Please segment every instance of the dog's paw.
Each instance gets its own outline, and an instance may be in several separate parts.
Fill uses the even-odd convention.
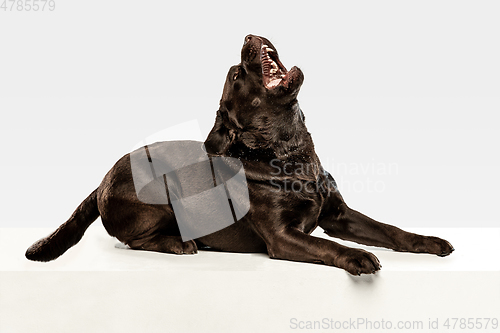
[[[194,240],[189,240],[189,241],[177,243],[172,249],[173,253],[178,254],[195,254],[199,251],[197,251],[197,246]]]
[[[447,241],[443,239],[436,237],[429,236],[427,242],[429,243],[429,247],[430,249],[429,253],[435,254],[441,257],[447,256],[449,255],[455,250],[453,246]]]
[[[198,249],[196,244],[194,240],[190,240],[186,242],[183,242],[183,253],[186,254],[196,254]]]
[[[353,275],[372,274],[376,272],[381,269],[380,263],[377,257],[373,254],[369,252],[359,249],[349,249],[344,253],[337,259],[336,266],[342,268],[348,272]]]
[[[453,252],[454,250],[453,246],[447,241],[443,239],[437,237],[429,236],[421,236],[421,238],[414,242],[413,246],[413,250],[411,252],[421,253],[425,253],[434,254],[442,257],[447,256]]]

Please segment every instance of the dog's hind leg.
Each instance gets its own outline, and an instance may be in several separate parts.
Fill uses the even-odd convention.
[[[159,252],[178,254],[193,254],[197,253],[197,246],[193,239],[183,243],[181,236],[173,236],[158,234],[146,240],[143,239],[133,240],[126,243],[133,249]]]

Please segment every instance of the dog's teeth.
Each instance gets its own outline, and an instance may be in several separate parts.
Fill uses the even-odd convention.
[[[274,74],[275,72],[276,74],[277,70],[276,68],[272,68],[270,71],[270,73]]]
[[[267,52],[275,52],[273,49],[269,48],[267,48]]]

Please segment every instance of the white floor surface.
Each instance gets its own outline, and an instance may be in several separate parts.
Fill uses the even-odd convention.
[[[174,255],[130,250],[108,235],[99,220],[89,228],[81,241],[56,261],[36,264],[24,258],[24,252],[34,241],[50,233],[52,229],[0,228],[0,332],[336,332],[344,331],[367,332],[377,331],[442,332],[500,332],[500,327],[494,328],[495,319],[500,321],[500,267],[499,252],[500,228],[412,229],[408,231],[445,238],[457,249],[451,256],[443,258],[430,255],[401,253],[339,241],[344,244],[369,250],[379,258],[383,267],[377,274],[354,277],[339,269],[320,265],[273,260],[262,254],[238,254],[201,251],[196,255]],[[318,230],[313,235],[329,238]]]

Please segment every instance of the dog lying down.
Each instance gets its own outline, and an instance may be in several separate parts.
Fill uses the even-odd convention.
[[[329,240],[309,235],[319,226],[329,236],[372,246],[384,247],[402,252],[427,253],[445,257],[454,250],[450,243],[440,238],[409,233],[390,225],[378,222],[348,207],[339,192],[332,176],[323,169],[304,121],[304,116],[296,99],[304,77],[302,71],[294,66],[288,71],[280,61],[277,50],[267,38],[247,35],[241,51],[241,63],[229,69],[214,126],[204,143],[192,141],[162,142],[143,147],[121,158],[106,175],[99,186],[76,209],[70,218],[49,236],[34,243],[26,252],[27,259],[38,261],[49,261],[57,258],[80,240],[88,226],[100,216],[107,232],[133,249],[179,254],[196,254],[198,249],[208,248],[220,251],[246,253],[267,253],[270,258],[321,264],[339,267],[354,275],[376,273],[381,267],[376,255],[361,249],[350,248]]]

